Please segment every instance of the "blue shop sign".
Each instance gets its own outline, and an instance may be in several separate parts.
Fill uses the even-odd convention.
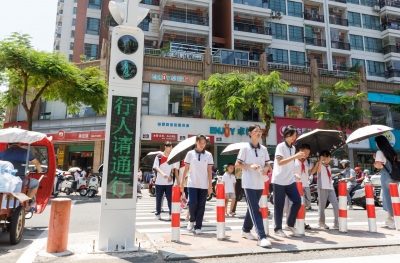
[[[380,93],[368,92],[368,98],[369,102],[374,102],[390,104],[400,104],[400,97],[399,95],[389,94]]]
[[[158,121],[157,126],[167,127],[171,127],[186,128],[184,127],[188,128],[191,126],[187,123],[183,123],[169,122],[159,122]]]
[[[400,130],[391,130],[393,131],[389,131],[383,134],[387,138],[389,142],[396,151],[400,151]],[[375,141],[375,137],[373,137],[369,139],[370,141],[370,145],[373,150],[378,150],[378,148],[376,145]]]

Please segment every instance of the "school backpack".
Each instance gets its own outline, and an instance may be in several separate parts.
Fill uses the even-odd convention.
[[[387,172],[388,172],[392,179],[396,181],[400,181],[400,162],[397,160],[398,156],[395,156],[393,160],[393,163],[391,160],[392,170],[390,173],[384,164],[383,166]]]

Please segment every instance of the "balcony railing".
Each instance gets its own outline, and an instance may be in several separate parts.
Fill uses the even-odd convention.
[[[376,5],[377,5],[377,1],[375,0],[362,0],[360,1],[361,5],[366,6],[372,7]]]
[[[386,77],[390,75],[388,72],[374,72],[368,71],[368,75],[371,76],[382,77]]]
[[[166,20],[190,24],[207,26],[209,25],[209,21],[208,17],[199,15],[199,14],[194,11],[192,12],[188,12],[181,10],[177,10],[172,9],[164,11],[161,17],[161,21]]]
[[[386,0],[381,0],[379,3],[379,5],[382,9],[384,6],[397,7],[395,8],[400,8],[400,1]]]
[[[264,8],[269,8],[268,5],[268,0],[234,0],[234,3],[247,5],[252,6]]]
[[[385,74],[386,78],[400,77],[400,69],[393,69],[386,71]]]
[[[329,23],[332,24],[344,26],[348,26],[348,20],[343,18],[332,16],[330,16],[329,19]]]
[[[319,22],[323,23],[324,21],[324,16],[322,15],[317,14],[313,13],[308,13],[304,12],[303,15],[305,20],[316,21],[314,22]]]
[[[295,66],[286,64],[274,63],[268,62],[268,66],[269,70],[288,71],[303,73],[309,73],[310,71],[310,69],[306,62],[305,66]]]
[[[350,43],[348,43],[340,41],[331,41],[331,47],[336,49],[349,50],[350,50]]]
[[[140,3],[143,4],[158,6],[159,6],[159,0],[141,0]]]
[[[343,78],[352,77],[356,75],[358,73],[354,72],[338,70],[330,70],[326,69],[318,68],[318,74],[322,76],[330,76]]]
[[[396,22],[387,22],[389,23],[381,24],[380,27],[381,31],[384,31],[388,29],[396,30],[400,30],[399,24]]]
[[[318,46],[322,47],[326,47],[326,41],[327,40],[323,39],[308,37],[303,38],[305,39],[305,43],[308,45]]]
[[[333,1],[341,3],[347,3],[347,1],[345,0],[331,0],[329,1]]]
[[[400,46],[396,45],[389,45],[384,47],[383,48],[383,54],[387,54],[392,52],[395,53],[400,53]]]
[[[317,64],[317,68],[320,69],[328,69],[328,64],[318,63]]]
[[[270,27],[266,27],[259,25],[245,23],[239,22],[234,22],[234,30],[237,31],[247,32],[252,33],[268,35],[271,35],[271,29]]]

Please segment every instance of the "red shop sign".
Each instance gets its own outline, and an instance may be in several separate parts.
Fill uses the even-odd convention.
[[[151,140],[156,141],[178,141],[178,136],[177,134],[173,134],[157,133],[151,133]]]
[[[286,127],[290,125],[294,126],[297,130],[298,136],[299,136],[305,131],[310,131],[318,128],[322,128],[324,123],[323,122],[319,122],[318,123],[316,119],[294,118],[280,117],[275,117],[276,129],[277,139],[277,143],[280,143],[283,139],[283,132]]]
[[[53,141],[87,141],[104,140],[105,138],[105,131],[103,130],[92,131],[76,132],[66,132],[63,130],[61,130],[57,133],[51,134],[47,134],[47,136],[51,136],[53,137]]]
[[[4,128],[18,128],[22,129],[27,130],[28,128],[27,122],[11,122],[7,123],[4,123]]]

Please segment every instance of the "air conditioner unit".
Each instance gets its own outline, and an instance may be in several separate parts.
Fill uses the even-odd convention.
[[[337,8],[333,8],[332,12],[333,10],[333,13],[339,13],[339,9]]]
[[[321,32],[321,28],[313,28],[313,32],[316,33],[320,33]]]
[[[380,11],[380,7],[378,5],[374,5],[376,6],[373,6],[373,11],[378,12]]]
[[[276,12],[275,11],[271,11],[271,17],[274,18],[276,17]]]
[[[281,12],[277,11],[279,12],[276,12],[276,17],[280,19],[281,17],[282,19],[282,15]]]
[[[156,13],[152,13],[151,16],[151,18],[158,18],[158,14]]]
[[[269,29],[270,26],[270,22],[268,21],[264,21],[264,27],[268,27]]]

